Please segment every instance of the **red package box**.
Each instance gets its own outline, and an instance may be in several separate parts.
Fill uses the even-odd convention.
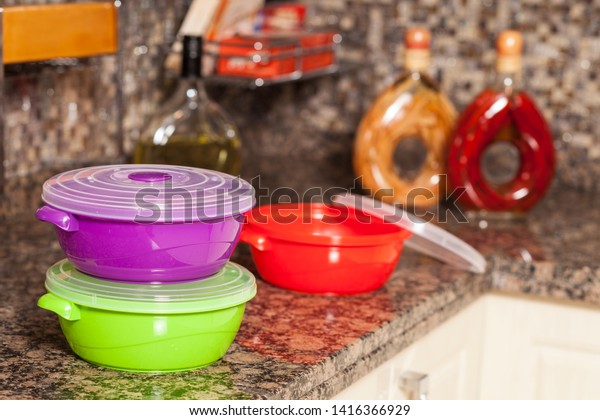
[[[334,38],[336,34],[332,32],[310,33],[306,32],[296,33],[265,32],[257,34],[238,36],[219,40],[216,72],[221,75],[257,78],[273,78],[292,74],[297,71],[308,72],[328,67],[335,63],[334,50]]]
[[[294,3],[284,3],[282,4],[266,5],[262,11],[262,30],[299,30],[303,29],[306,12],[306,5]]]

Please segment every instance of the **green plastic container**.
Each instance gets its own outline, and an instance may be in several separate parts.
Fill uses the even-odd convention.
[[[246,302],[256,295],[256,280],[249,271],[238,265],[230,262],[216,275],[202,280],[172,284],[133,284],[114,282],[98,279],[79,272],[65,259],[48,269],[45,283],[48,293],[39,299],[38,305],[57,314],[64,334],[72,350],[83,359],[94,364],[117,370],[145,372],[169,372],[189,370],[212,364],[223,356],[233,341],[241,323]]]

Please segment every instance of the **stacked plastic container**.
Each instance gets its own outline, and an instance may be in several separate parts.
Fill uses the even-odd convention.
[[[157,372],[189,370],[210,364],[222,357],[230,346],[239,328],[246,303],[256,295],[256,280],[249,270],[228,261],[238,241],[245,213],[254,206],[254,189],[246,181],[218,172],[195,168],[161,165],[110,165],[75,170],[56,175],[44,183],[42,198],[46,204],[36,212],[37,218],[54,224],[59,242],[67,257],[49,268],[45,283],[48,293],[39,299],[39,306],[58,314],[62,330],[73,351],[87,362],[119,370]]]

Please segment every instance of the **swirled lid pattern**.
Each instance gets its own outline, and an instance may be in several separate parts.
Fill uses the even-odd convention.
[[[133,221],[142,223],[163,222],[189,222],[226,217],[246,212],[254,206],[254,189],[249,183],[237,177],[211,170],[179,166],[141,164],[143,165],[111,165],[83,168],[61,173],[44,182],[42,198],[47,204],[59,209],[79,215],[107,219]]]
[[[183,313],[202,312],[222,309],[239,305],[252,299],[256,293],[256,278],[246,269],[234,263],[228,262],[226,266],[216,274],[208,278],[194,281],[165,284],[133,284],[108,281],[87,275],[76,270],[68,260],[64,259],[50,267],[47,272],[45,286],[49,292],[76,304],[101,309],[123,312],[146,313]]]

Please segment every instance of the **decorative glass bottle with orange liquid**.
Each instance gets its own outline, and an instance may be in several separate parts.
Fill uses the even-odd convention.
[[[425,72],[430,64],[430,32],[423,28],[411,28],[405,35],[405,49],[404,66],[405,70],[395,82],[381,93],[361,121],[355,140],[353,163],[356,175],[362,178],[362,187],[368,189],[378,199],[396,204],[401,204],[411,208],[425,208],[434,206],[445,193],[445,181],[440,175],[445,173],[446,153],[449,139],[456,115],[455,109],[433,80]],[[425,149],[420,167],[414,169],[415,152]]]
[[[522,36],[518,31],[506,30],[501,33],[497,41],[496,83],[482,92],[462,114],[459,120],[448,151],[447,171],[450,185],[466,189],[459,199],[462,207],[486,217],[510,218],[525,213],[541,199],[550,185],[555,168],[555,153],[551,133],[542,115],[530,97],[521,89],[521,58],[523,43]]]

